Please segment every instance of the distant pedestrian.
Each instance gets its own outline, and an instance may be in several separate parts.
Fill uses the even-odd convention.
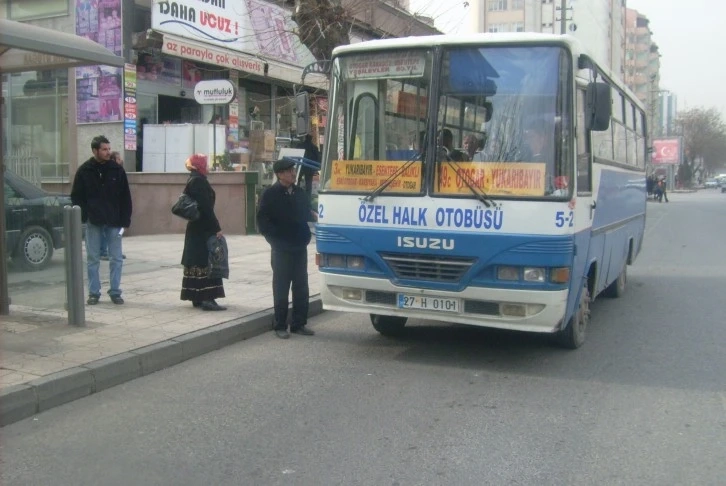
[[[96,136],[91,143],[93,157],[82,164],[76,172],[71,192],[72,203],[81,207],[82,213],[82,221],[86,223],[86,233],[85,237],[89,294],[87,305],[96,305],[99,300],[101,287],[99,273],[101,241],[102,235],[106,238],[109,252],[110,286],[108,293],[114,304],[124,304],[120,287],[123,263],[122,246],[122,229],[130,227],[132,208],[131,194],[126,174],[122,166],[111,161],[111,144],[105,136]]]
[[[658,201],[661,202],[663,198],[667,204],[669,201],[667,195],[665,178],[663,178],[658,181],[657,185],[658,195]]]
[[[208,168],[207,156],[203,154],[194,154],[185,161],[186,168],[191,172],[184,192],[197,202],[201,217],[195,221],[189,221],[186,228],[183,253],[181,262],[184,267],[181,294],[181,300],[191,301],[194,307],[207,311],[222,311],[227,309],[217,303],[216,299],[225,297],[222,278],[211,278],[209,274],[209,259],[208,240],[212,235],[222,239],[222,230],[214,211],[216,195],[207,178]]]
[[[104,261],[109,261],[108,250],[108,244],[105,233],[101,232],[101,240],[100,259]],[[116,163],[122,167],[123,167],[123,159],[118,151],[111,151],[111,161]],[[126,259],[126,255],[122,253],[122,259]]]
[[[314,335],[313,331],[307,328],[309,290],[307,264],[307,246],[312,238],[308,222],[317,220],[317,214],[311,208],[309,198],[305,191],[295,184],[294,162],[282,159],[275,162],[273,168],[278,180],[263,193],[260,199],[257,219],[259,230],[271,246],[271,263],[273,276],[274,328],[276,336],[283,339],[288,339],[287,320],[289,302],[288,297],[291,286],[293,302],[291,332],[307,336]]]

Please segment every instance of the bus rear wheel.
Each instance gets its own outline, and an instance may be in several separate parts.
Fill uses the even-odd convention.
[[[604,290],[603,295],[610,298],[619,298],[624,295],[627,281],[627,264],[624,264],[623,268],[621,272],[615,281],[614,281]]]
[[[400,336],[403,332],[407,319],[406,317],[392,316],[374,314],[370,314],[371,322],[376,331],[385,336]]]
[[[590,300],[590,295],[586,284],[582,289],[578,308],[569,321],[566,327],[555,334],[555,339],[558,345],[568,349],[577,349],[585,342],[586,332],[590,317],[590,310],[589,306]]]

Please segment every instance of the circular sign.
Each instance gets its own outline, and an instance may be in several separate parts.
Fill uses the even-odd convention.
[[[228,80],[208,80],[198,82],[194,88],[194,99],[200,104],[229,104],[235,97],[236,87]]]

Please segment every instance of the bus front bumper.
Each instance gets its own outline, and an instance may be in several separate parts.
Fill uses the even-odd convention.
[[[324,309],[345,312],[387,315],[464,324],[485,327],[532,332],[551,333],[558,330],[565,315],[568,294],[568,290],[548,291],[518,290],[476,287],[470,287],[460,292],[456,292],[400,287],[385,279],[329,274],[324,274],[321,295]]]

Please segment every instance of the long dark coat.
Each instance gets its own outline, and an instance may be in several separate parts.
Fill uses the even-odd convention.
[[[200,213],[200,219],[188,222],[186,229],[184,247],[181,263],[186,267],[207,267],[208,261],[207,239],[222,230],[214,212],[216,195],[206,177],[193,169],[184,192],[197,201]]]

